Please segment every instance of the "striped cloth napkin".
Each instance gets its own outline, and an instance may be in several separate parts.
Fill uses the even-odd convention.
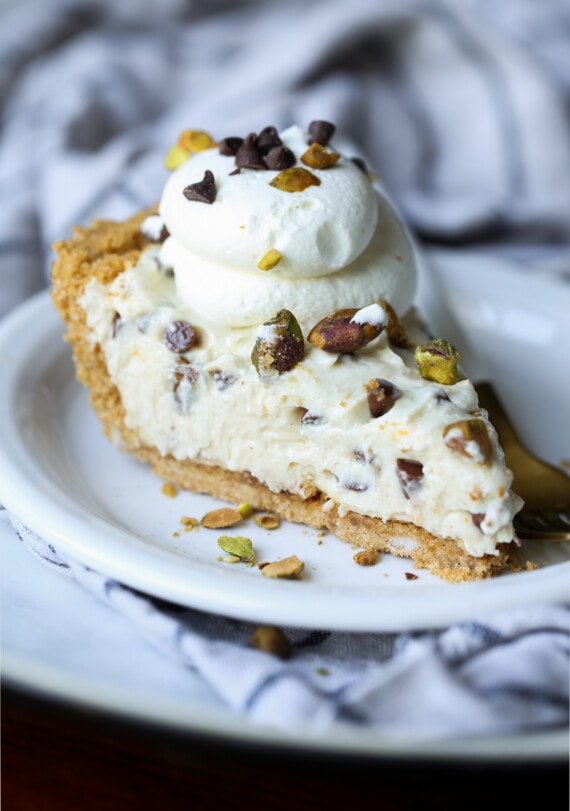
[[[291,646],[286,658],[260,651],[251,644],[252,624],[171,604],[143,594],[74,561],[12,518],[14,529],[29,549],[60,574],[74,578],[93,594],[128,618],[136,630],[163,654],[200,673],[230,707],[247,715],[252,721],[286,731],[301,726],[320,733],[334,722],[353,722],[393,733],[429,739],[452,736],[504,735],[568,727],[568,706],[570,606],[546,605],[503,612],[457,624],[443,630],[405,633],[344,633],[321,629],[306,630],[286,627],[280,629]]]
[[[100,217],[122,218],[156,201],[165,180],[162,157],[182,128],[205,128],[216,137],[320,119],[330,120],[366,155],[420,240],[468,248],[490,242],[500,250],[545,252],[551,271],[566,279],[570,265],[570,9],[566,0],[467,0],[460,4],[447,0],[294,0],[288,2],[136,0],[124,4],[108,0],[49,0],[30,4],[24,0],[5,13],[0,25],[0,280],[0,314],[48,284],[52,242],[68,235],[72,226]],[[251,625],[160,602],[69,559],[11,516],[14,530],[33,553],[133,621],[133,630],[183,666],[198,670],[229,704],[256,721],[283,727],[302,722],[321,728],[340,720],[426,736],[501,734],[568,727],[569,606],[543,605],[488,616],[435,631],[391,634],[353,634],[284,628],[293,650],[286,661],[250,647]]]

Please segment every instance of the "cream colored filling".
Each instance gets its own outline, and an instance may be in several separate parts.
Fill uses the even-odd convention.
[[[120,392],[128,426],[137,433],[141,444],[153,446],[179,460],[187,458],[237,471],[248,471],[275,492],[286,490],[306,497],[317,489],[338,505],[341,515],[351,511],[380,518],[411,521],[436,534],[456,539],[474,556],[494,552],[497,543],[512,541],[512,513],[519,500],[509,494],[511,476],[504,466],[494,430],[489,426],[494,451],[490,464],[483,465],[446,447],[442,435],[444,427],[471,414],[477,407],[475,391],[466,379],[452,386],[440,386],[419,377],[411,352],[390,347],[385,332],[354,355],[329,354],[306,342],[305,359],[289,372],[261,380],[250,359],[258,327],[227,328],[212,311],[200,320],[178,299],[174,279],[159,263],[156,246],[142,255],[139,265],[122,273],[108,287],[92,279],[82,299],[93,340],[104,350],[110,376]],[[168,349],[163,340],[164,329],[175,320],[188,320],[197,331],[200,340],[182,356],[192,364],[179,379],[180,356]],[[368,408],[365,386],[371,378],[384,378],[398,386],[402,394],[388,414],[373,419]],[[423,463],[423,478],[406,498],[396,472],[396,459],[414,459]],[[485,515],[478,528],[471,515]],[[411,314],[407,326],[418,329]],[[450,400],[440,397],[443,389]]]

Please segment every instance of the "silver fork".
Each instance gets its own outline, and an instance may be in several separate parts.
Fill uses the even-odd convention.
[[[505,454],[506,463],[513,473],[513,490],[524,499],[525,504],[514,520],[515,529],[519,538],[524,539],[563,541],[570,541],[570,477],[561,470],[539,459],[526,448],[518,436],[509,419],[491,384],[483,382],[476,385],[480,405],[487,410],[490,419],[495,427]]]

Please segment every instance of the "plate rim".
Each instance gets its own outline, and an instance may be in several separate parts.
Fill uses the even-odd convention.
[[[452,595],[454,589],[461,589],[467,606],[457,614],[450,615],[449,602],[441,604],[432,599],[423,602],[421,614],[411,625],[404,612],[410,601],[410,592],[374,593],[374,611],[370,610],[370,590],[351,596],[356,608],[357,621],[343,613],[332,620],[323,612],[322,591],[314,595],[309,589],[302,595],[305,603],[304,613],[289,620],[282,613],[282,601],[289,607],[291,595],[297,596],[299,583],[284,581],[278,583],[281,602],[275,602],[275,582],[257,580],[253,592],[247,583],[234,581],[231,596],[214,587],[228,578],[220,570],[211,569],[206,590],[201,582],[194,585],[199,590],[189,593],[187,580],[182,584],[177,577],[175,563],[164,549],[145,547],[142,558],[160,561],[163,566],[163,575],[157,584],[155,571],[127,569],[127,578],[120,548],[118,563],[116,547],[110,550],[107,541],[109,526],[105,525],[102,559],[101,547],[81,546],[73,537],[73,530],[86,532],[85,521],[50,504],[49,495],[36,489],[34,504],[24,495],[26,482],[16,462],[5,455],[6,426],[10,424],[10,393],[20,378],[22,358],[41,341],[44,346],[47,336],[54,342],[56,334],[63,335],[63,326],[52,304],[49,291],[42,291],[15,310],[0,326],[0,364],[5,364],[5,354],[12,352],[12,369],[0,377],[0,399],[4,416],[0,430],[0,484],[4,483],[3,504],[23,523],[83,564],[97,568],[104,574],[115,577],[133,588],[198,609],[243,620],[258,621],[261,615],[265,621],[302,628],[326,627],[332,630],[354,632],[387,632],[442,627],[456,621],[513,607],[510,592],[506,599],[500,587],[507,582],[518,600],[517,605],[531,601],[556,602],[566,598],[570,571],[570,560],[532,572],[525,572],[525,581],[518,574],[507,574],[500,578],[461,584],[442,584],[442,592]],[[102,531],[104,520],[92,515],[87,527],[88,534]],[[130,535],[119,528],[111,527],[113,536],[127,541]],[[39,332],[21,330],[30,320],[41,325]],[[25,336],[15,348],[7,349],[15,333]],[[51,510],[56,512],[57,522],[46,525],[45,514]],[[65,352],[65,344],[62,338],[60,351]],[[334,597],[338,599],[338,590],[333,588]],[[109,562],[109,551],[116,558]],[[173,577],[178,586],[173,591]]]

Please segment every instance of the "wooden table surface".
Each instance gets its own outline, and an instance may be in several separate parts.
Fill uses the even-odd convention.
[[[132,809],[189,810],[279,809],[345,811],[412,809],[448,811],[491,810],[511,811],[536,791],[549,811],[568,808],[568,765],[564,762],[528,764],[510,763],[419,761],[304,754],[269,747],[237,746],[221,739],[179,733],[38,696],[4,684],[2,694],[2,811],[128,811]]]

